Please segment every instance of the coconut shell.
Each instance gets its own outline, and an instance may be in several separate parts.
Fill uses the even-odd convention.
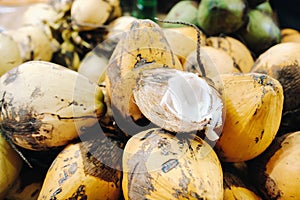
[[[288,28],[283,28],[285,29],[281,29],[281,43],[292,42],[300,42],[300,31],[299,33],[296,29]]]
[[[300,154],[300,132],[298,131],[296,132],[291,132],[284,135],[276,138],[266,151],[256,158],[248,162],[249,170],[252,180],[257,186],[261,193],[265,195],[264,199],[276,199],[280,200],[287,199],[300,199],[300,172],[300,164],[299,160]]]
[[[195,28],[188,26],[182,26],[184,27],[170,28],[163,28],[163,31],[170,46],[175,55],[179,58],[182,64],[185,62],[189,54],[197,49],[197,45],[199,44],[198,37],[198,33],[200,36],[200,45],[205,45],[206,36],[203,32],[199,30],[199,34]]]
[[[221,75],[224,85],[224,93],[226,114],[223,129],[219,139],[216,144],[215,148],[221,160],[227,162],[240,162],[252,159],[262,153],[271,143],[278,131],[280,123],[283,104],[283,92],[282,87],[277,80],[264,74],[254,73],[249,73],[245,74],[225,74]]]
[[[134,74],[137,74],[145,68],[151,65],[151,67],[168,67],[178,69],[182,69],[181,63],[177,57],[172,51],[162,30],[156,23],[150,20],[135,20],[127,26],[127,31],[123,33],[109,61],[107,71],[106,81],[107,93],[114,111],[121,121],[127,123],[131,123],[133,127],[140,120],[145,119],[134,101],[132,94],[132,90],[135,86]],[[124,127],[126,131],[130,132]]]
[[[30,61],[24,63],[2,75],[0,79],[0,94],[2,103],[0,113],[0,124],[4,134],[9,138],[17,145],[27,149],[36,150],[48,150],[55,147],[63,146],[78,137],[86,127],[90,127],[98,123],[98,119],[106,113],[106,105],[104,102],[104,96],[102,90],[98,85],[79,73],[59,65],[50,62],[42,61]]]
[[[209,46],[220,49],[228,53],[232,58],[234,62],[235,67],[241,72],[246,73],[250,72],[251,68],[254,64],[254,60],[252,56],[250,51],[245,44],[238,40],[232,37],[228,36],[224,37],[210,37],[206,39],[206,44]]]
[[[172,200],[183,199],[223,199],[223,176],[220,163],[215,153],[209,145],[198,137],[176,136],[172,135],[161,129],[149,129],[149,130],[139,133],[131,138],[127,143],[124,150],[123,163],[123,169],[124,171],[122,185],[125,200],[134,200],[147,199],[151,200],[162,199],[168,199]]]
[[[257,200],[262,200],[262,199],[259,195],[255,187],[250,182],[247,178],[242,176],[237,168],[232,163],[226,164],[228,163],[223,163],[222,168],[223,172],[223,176],[224,184],[223,182],[224,190],[224,200],[234,200],[238,199]]]
[[[120,147],[117,142],[110,139],[104,135],[98,133],[97,139],[93,139],[88,141],[84,141],[66,146],[57,156],[48,170],[38,199],[42,200],[51,199],[86,199],[101,200],[105,199],[118,200],[121,194],[121,162],[123,150]]]
[[[209,46],[202,46],[200,49],[200,55],[201,63],[199,64],[202,64],[204,69],[205,69],[205,77],[213,81],[215,85],[216,88],[221,89],[222,89],[223,85],[221,80],[220,78],[220,74],[233,73],[239,73],[240,71],[236,66],[232,57],[226,52],[220,49]],[[193,72],[198,74],[201,73],[201,69],[197,60],[197,51],[192,51],[188,56],[183,64],[184,70],[186,71]]]
[[[299,96],[300,90],[300,54],[299,56],[300,43],[281,43],[272,47],[264,53],[260,55],[254,64],[252,70],[254,72],[263,73],[268,75],[278,80],[281,84],[283,88],[284,94],[284,104],[283,108],[282,119],[280,127],[279,134],[281,134],[293,131],[300,130],[300,109],[299,111],[300,104],[300,100]]]
[[[190,132],[204,130],[207,137],[213,141],[217,139],[223,123],[223,105],[221,96],[217,90],[213,87],[204,79],[193,73],[174,69],[164,68],[156,68],[154,69],[144,70],[138,78],[137,85],[133,92],[136,103],[144,115],[152,122],[158,126],[169,131],[178,132]]]

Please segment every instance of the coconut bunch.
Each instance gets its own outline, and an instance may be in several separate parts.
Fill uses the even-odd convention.
[[[180,1],[173,6],[166,15],[165,20],[180,21],[191,23],[197,26],[208,36],[214,36],[225,35],[232,36],[239,40],[249,48],[253,54],[258,55],[270,47],[280,42],[281,38],[280,28],[274,19],[274,14],[269,2],[265,0],[260,1],[229,0],[220,1],[214,0],[205,0],[203,1]],[[183,25],[177,24],[165,24],[164,27],[177,27]]]
[[[15,30],[5,30],[5,33],[14,39],[19,45],[22,62],[33,60],[39,60],[50,61],[72,69],[77,70],[81,61],[87,52],[91,51],[96,45],[104,40],[104,36],[107,32],[105,27],[111,21],[121,16],[122,12],[119,1],[104,1],[92,0],[86,1],[64,0],[62,1],[53,0],[43,3],[36,3],[29,5],[22,15],[21,20],[21,26]]]
[[[0,191],[0,195],[13,199],[30,199],[28,195],[36,199],[164,199],[230,199],[237,196],[243,199],[286,199],[290,196],[299,197],[299,193],[292,186],[286,187],[289,183],[298,183],[297,164],[297,150],[292,155],[290,149],[285,145],[289,144],[297,149],[296,137],[279,144],[283,147],[279,152],[287,159],[280,160],[276,154],[269,165],[259,159],[268,161],[269,157],[265,157],[281,135],[287,136],[288,132],[299,130],[296,122],[298,114],[297,110],[298,62],[296,54],[298,47],[296,43],[283,43],[268,49],[255,60],[249,48],[238,39],[228,36],[215,36],[207,34],[197,26],[186,23],[180,27],[161,28],[158,23],[148,20],[140,20],[126,16],[100,24],[82,23],[72,16],[72,9],[76,1],[52,1],[51,7],[62,13],[59,20],[49,24],[50,33],[59,36],[55,40],[66,44],[70,42],[74,48],[79,46],[75,39],[83,33],[96,33],[104,25],[110,26],[108,34],[103,35],[105,40],[96,44],[81,37],[81,45],[87,44],[96,47],[91,51],[86,50],[77,70],[73,63],[69,70],[63,65],[55,64],[52,56],[51,61],[33,61],[16,64],[0,77],[1,112],[0,117],[1,133],[7,143],[2,144],[4,151],[0,153],[11,155],[5,158],[3,164],[14,162],[16,167],[7,164],[8,172],[3,174],[9,184]],[[23,178],[30,167],[41,169],[42,178],[28,183],[23,183]],[[280,171],[271,171],[291,162],[295,163],[295,168],[287,168],[294,173],[287,179],[279,179]],[[258,180],[250,178],[258,168],[264,173],[259,173]],[[265,174],[269,176],[267,180],[261,178]],[[24,186],[24,193],[20,189],[20,185]],[[261,165],[255,164],[256,159]]]

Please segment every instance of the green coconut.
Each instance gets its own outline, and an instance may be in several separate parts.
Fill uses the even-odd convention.
[[[257,55],[258,55],[265,51],[272,46],[279,43],[281,39],[280,29],[271,16],[266,14],[261,11],[256,9],[253,9],[248,12],[248,23],[239,30],[238,33],[244,41],[251,51],[252,51]]]
[[[199,26],[206,34],[211,35],[217,35],[223,33],[227,34],[235,31],[239,29],[244,23],[247,9],[247,5],[244,0],[202,0],[199,5],[198,9],[197,20]]]

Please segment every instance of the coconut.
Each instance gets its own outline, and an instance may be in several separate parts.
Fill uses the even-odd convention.
[[[197,24],[197,13],[198,3],[195,1],[187,0],[189,1],[180,1],[175,4],[170,10],[167,14],[164,20],[178,21],[191,23],[193,24]],[[184,25],[176,24],[171,24],[165,23],[161,26],[165,28],[176,27],[181,27]]]
[[[244,199],[251,200],[262,200],[262,199],[259,195],[257,190],[250,181],[249,181],[247,177],[242,176],[238,169],[234,164],[230,163],[223,163],[222,168],[223,172],[224,200]]]
[[[264,74],[254,73],[247,73],[245,74],[221,74],[224,86],[223,90],[226,113],[223,129],[219,139],[216,144],[215,149],[221,160],[227,162],[240,162],[252,159],[262,153],[271,143],[278,131],[280,123],[283,104],[283,90],[281,84],[275,79]]]
[[[300,42],[300,31],[299,33],[296,29],[288,28],[283,28],[285,29],[281,29],[281,43],[290,42]]]
[[[246,43],[247,47],[257,55],[261,54],[262,53],[272,46],[279,43],[281,38],[280,37],[280,31],[279,27],[275,22],[271,15],[266,14],[260,10],[256,9],[251,9],[247,14],[248,18],[248,22],[238,31],[238,36],[239,34],[245,43]]]
[[[15,151],[11,146],[10,144],[2,134],[4,133],[0,132],[0,184],[0,199],[2,199],[5,197],[9,190],[17,179],[20,173],[23,163],[21,158]]]
[[[241,72],[246,73],[250,72],[251,68],[254,64],[254,60],[250,51],[244,43],[237,39],[229,36],[224,36],[226,37],[208,37],[205,42],[207,46],[211,46],[215,48],[220,49],[228,53],[232,58],[234,62],[234,66]],[[220,64],[216,64],[216,66],[221,66],[222,61]],[[226,62],[224,61],[222,65],[224,66]],[[214,61],[218,58],[214,59],[211,59]]]
[[[218,138],[223,122],[223,104],[220,93],[205,80],[194,73],[173,69],[163,68],[155,68],[153,69],[144,70],[138,77],[137,85],[133,92],[134,98],[137,105],[143,114],[154,124],[167,130],[174,132],[190,132],[204,130],[206,135],[210,140],[214,141]]]
[[[175,55],[179,58],[181,63],[183,64],[185,63],[188,56],[194,51],[198,48],[199,42],[201,46],[205,45],[206,36],[204,34],[201,30],[198,30],[193,27],[187,26],[182,26],[184,27],[163,28],[163,31],[168,42],[171,48]],[[198,41],[198,34],[200,35],[200,39]]]
[[[12,37],[6,34],[2,33],[0,33],[0,58],[1,56],[0,63],[0,76],[7,72],[8,71],[22,63],[21,53],[20,52],[18,44]]]
[[[44,150],[65,145],[79,136],[87,126],[89,127],[97,123],[99,118],[106,112],[106,107],[102,90],[98,85],[79,73],[56,64],[50,62],[40,61],[30,61],[22,64],[5,73],[0,79],[0,91],[1,101],[0,124],[4,134],[13,142],[17,145],[27,149],[36,150]]]
[[[300,109],[299,111],[300,103],[300,99],[298,95],[300,92],[300,57],[299,55],[300,43],[281,43],[272,47],[260,56],[256,61],[254,65],[252,70],[253,72],[264,73],[278,80],[281,84],[283,88],[285,98],[283,108],[282,119],[279,132],[280,134],[298,130],[300,130]]]
[[[141,132],[130,138],[125,146],[123,157],[123,174],[122,187],[125,200],[131,199],[132,200],[149,199],[153,200],[158,199],[170,199],[174,200],[179,199],[223,199],[223,175],[220,163],[215,153],[208,143],[198,137],[189,135],[175,136],[161,129],[150,129],[145,131]]]
[[[300,197],[300,172],[300,164],[299,160],[300,154],[300,132],[298,131],[296,132],[291,132],[279,137],[276,137],[275,139],[268,149],[262,154],[256,158],[248,162],[249,171],[251,176],[252,181],[256,184],[261,193],[265,195],[263,199],[276,199],[280,200],[299,199]]]
[[[197,20],[198,24],[205,34],[210,35],[215,35],[219,34],[224,33],[228,34],[236,31],[243,25],[245,21],[245,17],[247,6],[243,0],[202,0],[199,5],[198,9]]]
[[[72,143],[66,146],[56,157],[47,172],[38,199],[44,200],[53,198],[60,199],[65,199],[72,198],[101,200],[105,199],[118,200],[121,195],[121,177],[122,173],[121,170],[122,154],[123,152],[120,147],[118,142],[109,138],[103,133],[96,132],[98,138],[85,141],[85,140],[78,143]]]
[[[106,83],[107,93],[116,118],[119,122],[119,124],[125,132],[133,133],[132,127],[139,127],[139,121],[147,121],[138,108],[135,103],[132,93],[133,88],[135,87],[137,75],[146,68],[161,67],[163,66],[171,68],[182,69],[181,63],[170,47],[162,30],[156,23],[150,20],[136,20],[128,25],[127,31],[123,33],[109,60],[106,76]]]
[[[200,56],[201,62],[204,68],[206,73],[206,77],[211,79],[215,82],[219,82],[219,84],[223,84],[220,81],[219,76],[220,74],[231,73],[236,73],[241,72],[239,68],[235,64],[233,58],[226,52],[220,49],[210,46],[203,46],[200,50]],[[188,56],[183,64],[184,70],[190,72],[199,73],[199,67],[197,59],[197,51],[192,51]]]

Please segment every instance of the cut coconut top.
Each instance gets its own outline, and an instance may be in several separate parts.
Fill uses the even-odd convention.
[[[167,130],[175,132],[190,132],[202,130],[205,130],[206,136],[213,141],[219,137],[215,130],[222,125],[222,119],[223,103],[220,94],[201,77],[194,73],[167,68],[156,68],[142,71],[137,81],[137,85],[133,93],[137,105],[143,114],[153,123]]]

